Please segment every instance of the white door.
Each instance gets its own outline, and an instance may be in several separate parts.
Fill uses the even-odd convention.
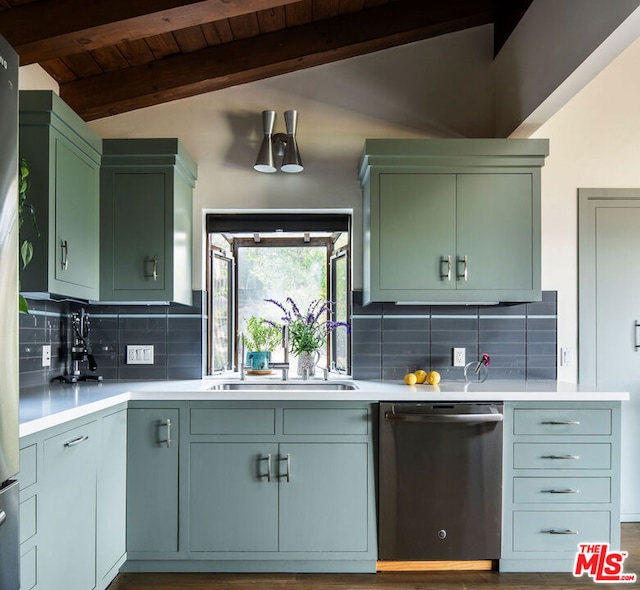
[[[630,400],[622,404],[621,521],[640,521],[640,327],[635,325],[640,323],[640,190],[618,189],[600,190],[580,190],[579,213],[579,270],[580,382],[612,390],[630,391]]]

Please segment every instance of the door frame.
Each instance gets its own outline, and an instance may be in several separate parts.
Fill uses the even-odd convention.
[[[597,384],[596,326],[597,322],[596,277],[596,221],[597,209],[604,204],[612,205],[617,201],[621,206],[623,202],[636,202],[640,209],[640,189],[583,188],[578,190],[578,377],[579,383],[593,386]]]

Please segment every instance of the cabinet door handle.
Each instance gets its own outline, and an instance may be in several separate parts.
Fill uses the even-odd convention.
[[[65,442],[63,446],[66,448],[69,448],[80,444],[88,440],[89,439],[89,435],[83,435],[69,441]]]
[[[266,476],[267,482],[271,482],[272,477],[271,462],[272,456],[270,452],[266,457],[261,457],[260,456],[259,461],[266,461],[267,463],[267,472]],[[260,475],[260,477],[265,477],[261,475]]]
[[[574,531],[569,529],[562,530],[550,529],[551,530],[542,531],[548,534],[557,535],[574,535],[578,534],[578,531]]]
[[[575,420],[561,421],[556,421],[550,420],[552,421],[543,421],[542,424],[545,425],[580,425],[580,421]]]
[[[451,262],[451,257],[449,254],[446,258],[442,257],[440,262],[441,266],[441,279],[449,281],[451,281],[451,273],[452,269]],[[442,264],[444,264],[445,262],[447,266],[447,270],[445,274],[442,274]]]
[[[6,512],[2,510],[0,510],[0,526],[4,523],[7,517]]]
[[[170,448],[172,440],[171,439],[171,420],[167,418],[166,423],[166,429],[167,433],[166,438],[166,448]]]
[[[550,455],[542,456],[543,459],[564,460],[579,460],[580,457],[577,455],[568,454],[566,455]]]
[[[575,494],[579,493],[579,490],[571,489],[565,489],[561,490],[553,489],[549,489],[547,490],[542,490],[542,493],[557,494]]]
[[[286,472],[284,476],[281,476],[286,478],[286,482],[290,482],[291,480],[291,457],[290,453],[287,453],[284,457],[280,457],[280,461],[286,461]]]
[[[158,277],[158,271],[157,273],[158,264],[158,260],[157,256],[154,255],[153,260],[153,268],[152,275],[153,281],[157,281]]]
[[[468,258],[466,254],[462,259],[458,259],[457,262],[458,266],[461,262],[463,265],[463,271],[462,275],[457,275],[457,279],[462,279],[466,282],[468,279]]]
[[[61,266],[62,270],[68,270],[69,257],[68,252],[68,244],[67,240],[61,240]]]

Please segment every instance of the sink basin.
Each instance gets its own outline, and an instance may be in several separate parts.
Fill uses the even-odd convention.
[[[284,382],[243,382],[239,381],[233,382],[218,383],[208,388],[213,391],[229,391],[233,390],[242,391],[262,390],[275,391],[304,390],[327,390],[336,391],[357,390],[357,385],[350,383],[320,381],[322,382],[310,381]]]

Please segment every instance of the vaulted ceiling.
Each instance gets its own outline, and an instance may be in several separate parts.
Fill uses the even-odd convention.
[[[21,65],[37,63],[59,83],[61,96],[84,120],[91,120],[344,59],[480,25],[494,23],[494,49],[496,54],[533,0],[100,0],[0,0],[0,32],[19,53]]]

